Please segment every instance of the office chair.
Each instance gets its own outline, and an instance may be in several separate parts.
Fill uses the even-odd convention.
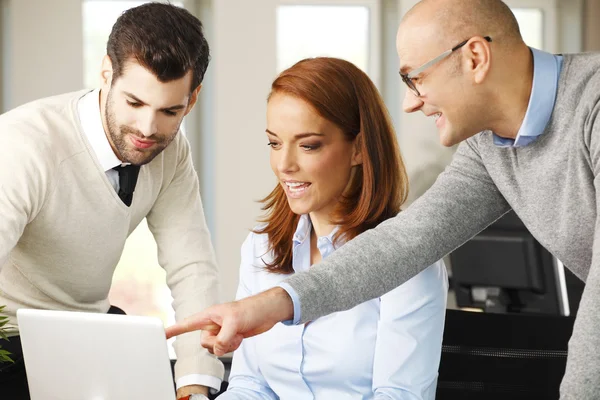
[[[450,254],[452,274],[451,283],[459,307],[469,307],[480,308],[487,312],[505,312],[565,315],[575,315],[584,284],[573,275],[536,240],[514,212],[510,211],[479,234]]]
[[[538,400],[550,400],[559,398],[559,386],[565,371],[568,341],[572,333],[574,317],[535,315],[482,313],[457,310],[447,310],[437,389],[436,400]]]

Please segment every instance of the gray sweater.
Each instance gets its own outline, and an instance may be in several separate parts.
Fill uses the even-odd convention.
[[[600,399],[600,268],[600,243],[594,241],[595,233],[600,230],[597,219],[597,186],[600,180],[600,119],[596,121],[600,107],[600,54],[565,55],[553,114],[543,134],[532,144],[517,149],[494,146],[492,132],[484,131],[460,144],[452,163],[440,176],[432,188],[404,212],[355,238],[307,273],[296,274],[287,281],[297,292],[301,301],[301,320],[305,322],[333,312],[348,309],[369,299],[380,296],[403,283],[468,240],[512,208],[518,215],[538,241],[586,283],[569,349],[567,369],[561,388],[562,399]]]

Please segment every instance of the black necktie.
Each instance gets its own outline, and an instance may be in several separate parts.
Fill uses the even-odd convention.
[[[118,194],[121,199],[128,207],[131,205],[140,167],[135,165],[128,165],[124,166],[113,167],[114,170],[118,171],[119,175],[119,190]]]

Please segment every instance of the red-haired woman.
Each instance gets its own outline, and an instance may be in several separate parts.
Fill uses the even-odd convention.
[[[266,217],[243,243],[238,299],[278,286],[289,275],[306,270],[359,234],[378,225],[398,213],[407,193],[407,179],[390,119],[379,93],[366,74],[349,62],[333,58],[314,58],[301,61],[279,75],[273,83],[268,99],[266,132],[271,152],[271,166],[279,183],[263,201]],[[234,355],[229,389],[219,399],[434,399],[440,355],[448,285],[445,267],[440,260],[403,285],[381,297],[365,302],[350,310],[333,314],[300,326],[277,325],[267,332],[245,340]]]

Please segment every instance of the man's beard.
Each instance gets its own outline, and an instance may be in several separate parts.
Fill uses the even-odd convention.
[[[117,157],[123,162],[140,166],[149,163],[169,145],[175,137],[179,129],[178,125],[177,130],[168,135],[161,135],[159,134],[146,137],[139,131],[125,125],[117,126],[111,95],[109,90],[105,109],[108,134],[113,145],[117,152]],[[144,140],[149,140],[156,141],[152,149],[144,150],[135,147],[126,136],[131,135]]]

